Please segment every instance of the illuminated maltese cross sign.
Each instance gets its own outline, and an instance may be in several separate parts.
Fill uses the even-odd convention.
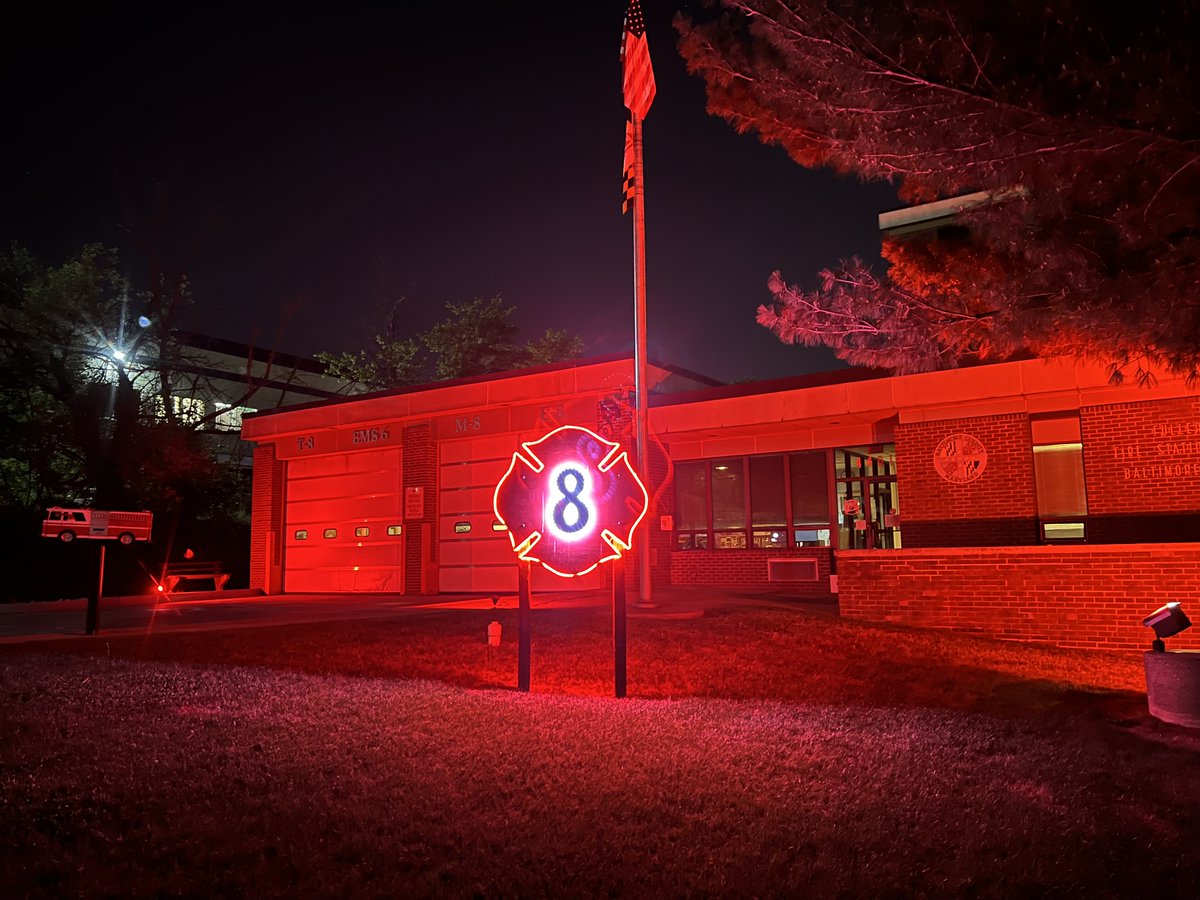
[[[536,441],[523,443],[496,488],[493,505],[498,518],[507,528],[513,548],[520,559],[538,563],[555,574],[566,577],[585,574],[601,563],[617,558],[632,545],[632,534],[644,516],[648,503],[647,492],[618,443],[611,442],[579,426],[562,426]]]

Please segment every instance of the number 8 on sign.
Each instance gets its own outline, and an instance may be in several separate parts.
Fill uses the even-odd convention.
[[[588,526],[593,517],[589,509],[590,495],[586,493],[589,486],[584,470],[575,465],[565,465],[554,471],[549,482],[558,489],[549,492],[550,497],[545,512],[545,521],[559,539],[569,541],[584,537],[590,532]]]
[[[514,455],[507,472],[497,485],[493,499],[495,514],[507,533],[513,550],[521,560],[537,562],[555,575],[570,577],[585,574],[604,562],[617,559],[632,546],[633,534],[646,512],[649,496],[620,445],[579,426],[560,426],[536,441],[525,441]]]

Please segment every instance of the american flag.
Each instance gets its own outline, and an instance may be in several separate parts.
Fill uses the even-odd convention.
[[[645,23],[640,0],[631,0],[626,14],[621,49],[624,105],[640,118],[645,118],[654,100],[656,89],[645,32]]]

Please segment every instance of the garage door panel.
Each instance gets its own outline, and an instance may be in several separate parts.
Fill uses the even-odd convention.
[[[493,512],[483,513],[452,515],[439,517],[438,532],[439,540],[446,541],[481,540],[494,539],[495,535],[499,534],[503,536],[505,532],[492,532],[492,525],[496,521]],[[455,531],[456,527],[460,527],[464,522],[470,525],[470,531]]]
[[[339,476],[330,476],[325,478],[289,480],[289,500],[300,502],[347,497],[368,496],[374,494],[395,494],[398,472],[376,472]]]
[[[321,478],[379,470],[388,470],[399,472],[401,448],[384,448],[372,451],[368,450],[349,453],[330,454],[322,456],[293,458],[288,461],[288,479]]]
[[[479,513],[485,513],[493,517],[495,485],[485,487],[473,488],[464,488],[453,490],[443,490],[440,495],[441,500],[440,513],[444,515]]]
[[[519,442],[513,434],[443,443],[439,446],[438,539],[439,582],[441,591],[478,593],[495,592],[510,593],[516,591],[517,565],[507,533],[491,530],[495,519],[493,504],[495,486],[508,470],[513,452],[519,448]],[[535,565],[534,584],[544,591],[591,590],[603,583],[598,573],[578,578],[558,578]],[[460,522],[471,526],[465,533],[454,530]]]
[[[330,568],[289,570],[287,588],[289,592],[317,593],[330,592],[363,592],[404,593],[403,579],[398,571],[392,567],[377,569]]]
[[[401,524],[401,515],[397,498],[378,497],[374,498],[353,498],[323,501],[311,501],[293,504],[289,504],[289,527],[295,526],[312,528],[341,527],[387,520],[387,524]]]
[[[403,550],[399,543],[391,545],[383,544],[356,546],[349,542],[338,544],[332,541],[310,542],[298,542],[289,548],[289,556],[294,568],[318,568],[323,566],[338,567],[401,565],[403,558]]]
[[[401,564],[403,557],[403,552],[397,545],[373,545],[337,547],[335,556],[337,565],[348,566],[397,566]]]
[[[284,590],[289,591],[403,591],[403,538],[386,535],[387,526],[402,524],[401,457],[399,448],[387,448],[288,461],[287,477]],[[355,536],[356,527],[370,528],[370,536]],[[308,540],[296,540],[296,531],[307,531]],[[336,537],[326,539],[323,534],[329,529],[336,529]]]
[[[288,474],[289,480],[294,479],[319,478],[344,474],[346,470],[345,454],[337,454],[330,456],[292,458],[288,462]]]
[[[504,540],[443,542],[439,549],[439,566],[483,564],[487,565],[508,563],[515,564],[515,556],[508,540]]]
[[[492,491],[508,469],[511,457],[490,461],[475,461],[464,463],[446,465],[441,468],[440,489],[445,490],[466,487],[490,486]]]

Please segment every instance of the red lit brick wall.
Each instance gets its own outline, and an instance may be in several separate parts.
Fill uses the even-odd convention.
[[[404,526],[405,554],[405,595],[419,595],[423,593],[422,576],[422,562],[426,557],[436,565],[437,555],[437,487],[436,483],[437,465],[436,447],[429,424],[423,424],[403,428],[402,485],[405,490],[411,487],[424,487],[424,515],[420,520],[405,519]],[[426,544],[423,526],[428,526],[429,540]]]
[[[1154,634],[1140,624],[1143,618],[1168,601],[1180,601],[1186,613],[1192,603],[1200,614],[1200,544],[1093,545],[879,551],[841,551],[838,558],[840,612],[847,618],[974,632],[994,637],[1076,648],[1115,650],[1147,650]],[[1194,628],[1169,641],[1170,648],[1200,648],[1200,628]]]
[[[795,548],[780,550],[750,549],[744,550],[700,550],[678,551],[671,554],[671,583],[677,585],[730,585],[764,587],[769,585],[805,596],[827,596],[829,592],[829,580],[831,551],[819,548]],[[768,582],[767,560],[774,558],[816,558],[818,562],[818,578],[816,582],[792,581]]]
[[[896,427],[897,476],[902,539],[907,547],[1029,544],[1038,541],[1031,432],[1027,415],[1018,414],[901,424]],[[943,478],[934,465],[934,452],[942,438],[961,432],[979,439],[988,453],[983,475],[967,484],[955,484]]]
[[[251,508],[251,537],[249,587],[268,591],[274,588],[269,577],[270,567],[281,565],[283,533],[284,471],[286,463],[276,459],[274,444],[263,444],[255,447],[253,457],[253,474]]]
[[[1081,408],[1080,417],[1090,515],[1139,512],[1174,513],[1200,511],[1200,398],[1181,398],[1170,400]]]

